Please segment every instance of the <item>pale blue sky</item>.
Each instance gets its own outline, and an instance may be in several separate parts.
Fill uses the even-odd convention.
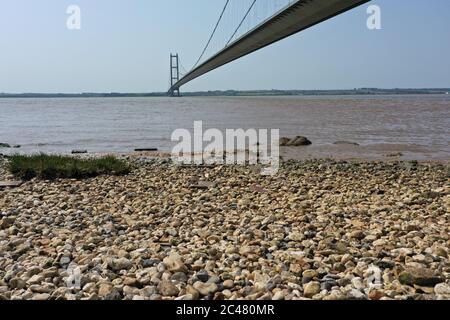
[[[0,4],[0,92],[142,92],[165,91],[168,85],[169,52],[178,52],[186,68],[193,66],[226,0],[3,0]],[[358,87],[450,87],[450,0],[377,0],[365,5],[219,69],[183,87],[183,91],[227,89],[343,89]],[[82,11],[82,30],[70,32],[66,27],[66,8],[71,4],[78,4]],[[382,30],[372,32],[366,28],[367,10],[368,4],[378,4],[382,10]]]

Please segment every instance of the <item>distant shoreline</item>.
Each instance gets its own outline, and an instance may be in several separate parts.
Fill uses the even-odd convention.
[[[390,89],[368,88],[361,88],[350,90],[252,90],[242,91],[234,90],[220,91],[186,92],[182,92],[182,96],[187,97],[239,97],[262,96],[343,96],[358,95],[362,96],[367,95],[416,95],[420,94],[425,95],[449,95],[450,88],[410,89]],[[128,98],[151,97],[167,97],[167,92],[156,92],[152,93],[75,93],[71,94],[59,93],[54,94],[50,93],[22,93],[18,94],[6,93],[0,93],[0,99],[3,98]]]

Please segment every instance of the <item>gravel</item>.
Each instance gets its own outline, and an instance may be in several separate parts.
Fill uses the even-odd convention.
[[[67,300],[148,300],[237,299],[290,300],[307,299],[326,300],[359,299],[385,300],[390,299],[450,299],[450,200],[449,165],[444,163],[384,162],[350,162],[326,160],[290,161],[283,163],[278,175],[272,177],[260,176],[258,168],[241,166],[178,167],[167,160],[133,160],[133,172],[126,177],[104,176],[85,180],[29,181],[16,188],[0,189],[0,299]],[[201,183],[209,187],[200,189],[193,187]],[[2,169],[0,180],[9,178]]]

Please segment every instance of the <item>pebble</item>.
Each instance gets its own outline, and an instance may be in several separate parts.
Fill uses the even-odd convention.
[[[304,278],[313,279],[316,277],[317,277],[318,274],[316,270],[311,270],[311,269],[309,270],[305,270],[302,275],[303,275]]]
[[[205,270],[201,270],[196,273],[196,278],[203,282],[207,282],[208,281],[210,277],[208,272]]]
[[[0,296],[8,299],[127,300],[267,299],[280,300],[305,299],[331,300],[354,299],[443,299],[450,297],[448,247],[450,236],[446,229],[450,216],[446,206],[450,205],[449,165],[440,163],[415,165],[413,170],[401,162],[351,162],[328,160],[294,161],[282,162],[278,176],[266,177],[254,173],[254,168],[247,166],[178,167],[165,160],[138,159],[130,159],[134,170],[126,177],[104,176],[83,180],[29,181],[13,189],[1,189],[0,203]],[[69,290],[66,281],[75,279],[69,267],[79,267],[81,289]],[[0,180],[8,180],[2,165],[0,159]],[[209,188],[195,188],[201,181],[208,182]],[[374,273],[381,280],[374,286]]]
[[[284,300],[286,295],[285,294],[283,291],[279,291],[277,292],[273,295],[272,301],[273,300],[277,300],[275,301]]]
[[[317,282],[313,281],[315,282],[310,282],[305,285],[304,288],[304,296],[308,298],[311,298],[317,294],[321,291],[321,286],[319,282]]]
[[[206,283],[198,281],[199,282],[194,283],[193,287],[202,295],[205,296],[209,296],[207,295],[213,294],[218,291],[218,286],[214,283]]]
[[[106,300],[117,300],[121,299],[121,296],[119,292],[112,284],[108,283],[103,283],[99,285],[98,295],[99,297]]]
[[[31,277],[31,278],[26,281],[26,283],[30,285],[34,285],[42,283],[44,281],[44,277],[42,275],[36,274]]]
[[[41,293],[33,295],[32,300],[37,300],[41,301],[45,300],[49,300],[50,296],[50,294],[46,293]]]
[[[232,280],[225,280],[223,283],[224,288],[227,289],[232,289],[234,286],[234,281]]]
[[[174,272],[187,272],[187,269],[183,261],[182,257],[178,254],[172,254],[165,258],[164,258],[163,262],[169,271]]]
[[[370,300],[374,300],[376,301],[381,300],[384,296],[385,298],[385,293],[383,291],[379,290],[371,290],[369,293],[369,298]]]
[[[161,261],[157,259],[144,259],[142,263],[142,267],[147,268],[152,267],[159,264]]]
[[[171,297],[178,296],[179,292],[180,292],[178,288],[170,281],[166,280],[162,280],[159,284],[158,286],[158,290],[161,295]]]
[[[109,264],[109,266],[112,270],[116,271],[127,270],[131,268],[133,264],[129,259],[123,258],[118,258],[116,259],[112,259]]]
[[[450,297],[450,285],[443,283],[439,283],[441,284],[437,284],[434,288],[434,291],[436,294]]]
[[[351,299],[358,300],[364,300],[366,299],[366,295],[359,290],[355,289],[353,289],[348,293],[348,297]]]
[[[409,268],[402,272],[399,276],[399,281],[403,284],[412,286],[415,285],[426,287],[433,287],[437,284],[444,282],[444,278],[440,276],[434,271],[429,269],[423,268]]]

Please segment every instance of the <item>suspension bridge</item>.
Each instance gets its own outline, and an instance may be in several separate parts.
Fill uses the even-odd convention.
[[[211,71],[281,40],[350,10],[371,0],[235,0],[226,0],[217,21],[207,42],[196,62],[188,72],[182,64],[178,54],[170,54],[170,87],[167,93],[171,96],[180,96],[180,87],[197,78]]]

